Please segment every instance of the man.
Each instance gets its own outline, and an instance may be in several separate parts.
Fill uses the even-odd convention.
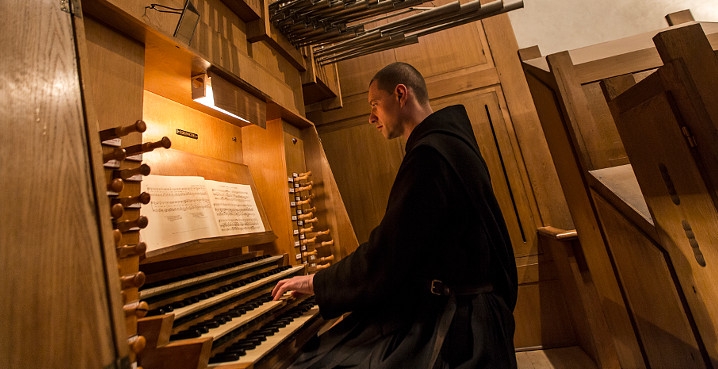
[[[491,187],[488,171],[479,151],[465,108],[459,105],[432,112],[424,79],[414,67],[405,63],[393,63],[380,70],[370,82],[368,96],[371,113],[368,120],[389,140],[403,135],[406,140],[406,152],[391,190],[384,218],[372,232],[368,241],[337,263],[313,275],[293,277],[279,282],[273,290],[275,300],[287,291],[315,295],[323,317],[331,318],[351,311],[341,322],[309,343],[292,368],[491,368],[504,369],[516,367],[513,342],[514,326],[513,314],[517,291],[516,267],[506,227]]]

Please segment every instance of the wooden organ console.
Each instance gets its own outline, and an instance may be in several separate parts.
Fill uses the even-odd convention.
[[[421,44],[418,49],[345,64],[360,87],[343,86],[354,94],[340,95],[335,65],[318,66],[304,53],[287,44],[267,18],[268,4],[249,1],[196,0],[201,19],[190,45],[172,37],[179,14],[148,10],[149,4],[133,0],[56,1],[27,2],[11,0],[0,5],[10,17],[2,25],[8,61],[2,112],[13,125],[0,136],[2,220],[0,224],[0,264],[7,277],[0,284],[6,302],[0,310],[9,327],[0,335],[0,366],[9,368],[73,366],[79,368],[208,368],[283,367],[307,338],[325,327],[311,299],[286,297],[273,303],[265,295],[278,278],[320,270],[351,252],[358,244],[313,122],[304,118],[307,106],[337,116],[322,131],[328,148],[332,132],[354,125],[346,116],[356,117],[364,126],[366,75],[386,61],[421,53],[423,65],[433,67],[431,59],[423,59],[436,44]],[[540,58],[525,58],[522,64],[570,211],[570,217],[553,208],[556,197],[525,195],[516,188],[530,187],[543,196],[556,188],[554,178],[537,172],[545,166],[540,143],[526,146],[526,140],[538,137],[522,117],[530,110],[510,66],[514,56],[508,19],[500,16],[458,32],[463,37],[437,37],[441,49],[468,39],[486,49],[441,52],[458,57],[448,69],[432,68],[431,90],[439,93],[441,104],[471,101],[499,127],[490,139],[497,142],[503,163],[510,163],[505,188],[512,188],[519,205],[511,223],[520,262],[528,266],[517,315],[517,336],[524,348],[577,343],[599,368],[717,367],[712,282],[714,245],[686,205],[691,197],[676,186],[682,206],[669,202],[686,214],[688,227],[642,195],[650,190],[665,190],[667,181],[650,180],[655,173],[629,156],[639,157],[616,127],[630,115],[639,116],[629,103],[681,69],[680,63],[661,59],[649,35]],[[142,209],[152,205],[152,196],[141,190],[142,181],[153,175],[194,176],[252,187],[265,231],[246,234],[198,239],[159,249],[139,237],[154,226],[142,216]],[[207,108],[192,99],[193,84],[205,75],[232,97],[224,105],[246,112],[250,123]],[[558,241],[550,246],[557,271],[534,268],[534,225],[572,220],[576,231],[541,227],[538,233]],[[713,215],[715,177],[703,178],[700,207]],[[570,315],[542,304],[564,305],[558,294],[545,294],[545,286],[555,287],[554,274],[560,277]],[[607,78],[627,74],[648,81],[624,96],[624,81]],[[715,51],[716,24],[700,23]],[[610,109],[601,90],[601,82],[613,95]],[[462,95],[454,92],[466,80],[474,81]],[[346,150],[343,139],[334,139],[335,151]],[[167,0],[167,6],[182,8],[183,0]],[[678,165],[671,161],[662,172],[672,173]],[[648,76],[668,64],[660,78]],[[531,187],[522,178],[541,178]],[[534,283],[540,273],[549,282]],[[516,142],[509,133],[524,132]],[[710,155],[698,167],[712,164]],[[344,103],[343,115],[333,109]],[[356,170],[352,162],[341,169]]]
[[[131,362],[144,369],[223,368],[282,368],[292,360],[303,343],[329,323],[321,319],[312,297],[287,295],[278,301],[271,301],[271,290],[280,279],[313,272],[326,267],[358,245],[312,124],[287,107],[246,97],[260,109],[258,124],[237,125],[237,121],[212,112],[194,110],[160,94],[166,79],[176,79],[167,63],[176,68],[186,50],[151,55],[151,48],[172,46],[170,42],[157,36],[151,46],[139,47],[130,40],[123,41],[138,54],[146,52],[145,64],[135,81],[146,89],[135,97],[144,110],[135,112],[140,119],[131,125],[110,125],[111,119],[99,121],[106,181],[114,231]],[[146,176],[200,176],[208,180],[250,186],[264,231],[195,239],[160,247],[146,242],[143,233],[151,231],[153,223],[142,213],[158,201],[141,183]],[[90,45],[93,49],[118,36],[116,31],[87,19],[96,37]],[[93,85],[99,95],[110,93],[109,85],[116,82],[99,73],[94,75]],[[99,57],[90,60],[93,70],[99,70],[111,63],[127,64],[125,60]],[[117,10],[101,7],[90,10],[99,16]],[[176,86],[189,94],[190,79],[186,78],[185,85]],[[203,140],[210,140],[207,147],[196,145]],[[181,68],[196,68],[191,62]]]

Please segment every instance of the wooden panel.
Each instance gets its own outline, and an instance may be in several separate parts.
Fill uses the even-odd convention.
[[[299,73],[295,67],[285,68],[289,63],[285,60],[255,60],[254,52],[247,47],[246,25],[228,8],[219,0],[197,1],[196,5],[200,14],[200,23],[190,45],[185,45],[172,37],[177,20],[177,14],[166,14],[151,10],[145,9],[146,3],[136,0],[113,1],[109,0],[92,1],[86,8],[91,15],[101,17],[103,21],[132,36],[146,45],[149,58],[147,74],[157,73],[164,76],[147,79],[151,82],[170,80],[180,82],[160,92],[162,85],[148,84],[146,89],[204,112],[202,106],[195,106],[193,101],[183,102],[191,95],[180,93],[190,87],[186,82],[192,75],[205,72],[209,66],[223,76],[231,76],[230,80],[261,99],[270,99],[296,114],[303,115],[304,107],[300,97],[292,91],[301,87]],[[184,2],[180,1],[175,7],[181,7]],[[258,50],[258,55],[264,55],[262,50]],[[236,122],[239,126],[245,123]]]
[[[574,332],[579,346],[597,363],[598,367],[606,369],[618,369],[620,366],[613,341],[604,316],[601,310],[599,295],[593,283],[575,231],[560,230],[553,227],[541,227],[539,231],[541,248],[553,258],[561,284],[564,297],[569,308],[569,314],[575,328]]]
[[[338,63],[341,89],[344,97],[366,92],[368,88],[369,82],[375,73],[388,64],[395,61],[404,61],[409,62],[421,72],[428,82],[432,77],[451,72],[456,72],[466,68],[478,66],[483,69],[487,69],[491,67],[487,60],[488,51],[485,47],[486,42],[479,26],[480,23],[476,22],[437,33],[425,36],[420,43],[352,59]],[[429,93],[433,97],[434,90],[430,88]],[[455,53],[456,49],[461,49],[463,53]],[[466,78],[465,82],[472,81]]]
[[[600,136],[594,137],[593,133],[601,130],[594,129],[596,125],[591,110],[591,102],[583,92],[582,87],[578,80],[578,76],[568,52],[560,52],[546,57],[554,75],[561,76],[557,80],[557,92],[560,96],[563,112],[566,116],[571,141],[576,145],[576,154],[580,161],[580,168],[586,170],[599,169],[605,167],[600,156],[595,155],[596,147],[600,147]],[[605,104],[605,99],[599,103]],[[599,140],[597,144],[593,142]]]
[[[676,290],[676,282],[673,276],[673,263],[667,260],[660,247],[642,234],[619,213],[600,197],[594,195],[597,210],[602,224],[621,279],[637,326],[650,367],[706,368],[697,342],[689,320],[681,302],[684,298],[680,292]],[[679,263],[675,267],[680,268]]]
[[[298,174],[302,174],[307,172],[305,157],[304,153],[305,147],[303,140],[301,138],[301,132],[293,126],[283,123],[283,146],[285,150],[287,183],[285,181],[285,188],[287,191],[288,206],[290,201],[296,201],[293,194],[288,192],[292,183],[287,179],[292,177],[294,173]],[[300,248],[294,246],[294,241],[299,241],[299,235],[293,235],[290,244],[284,246],[289,256],[293,263],[301,263],[302,259],[297,259],[296,256],[301,252]],[[300,227],[294,222],[290,222],[293,231],[298,231]],[[313,191],[316,186],[316,178],[312,175],[309,180],[313,182]],[[315,206],[315,199],[312,199],[312,205],[319,209],[324,207]],[[322,230],[325,226],[324,219],[319,219],[322,223]],[[291,215],[296,214],[292,208]],[[313,225],[316,229],[319,225]],[[291,220],[287,219],[288,223]]]
[[[502,110],[506,116],[506,124],[516,138],[516,146],[524,163],[525,176],[522,180],[534,197],[537,205],[537,221],[542,225],[550,225],[567,229],[574,228],[563,193],[558,190],[560,183],[556,170],[552,163],[550,151],[544,136],[536,109],[530,102],[531,95],[517,55],[518,51],[518,44],[513,34],[508,14],[501,14],[480,21],[486,34],[486,43],[491,51],[491,56],[500,80],[502,98],[501,103]]]
[[[488,68],[482,66],[474,66],[432,77],[426,79],[427,88],[430,99],[434,99],[454,94],[458,91],[469,91],[500,83],[496,68]],[[367,100],[368,82],[383,65],[382,65],[366,76],[367,80],[362,85],[363,90],[351,96],[344,95],[342,108],[309,114],[307,116],[314,121],[321,133],[329,130],[346,128],[349,124],[345,121],[349,119],[362,125],[368,121],[369,106]],[[341,127],[326,127],[337,124]],[[352,119],[362,116],[362,120]]]
[[[190,43],[192,47],[208,58],[214,64],[220,65],[231,71],[239,65],[238,54],[248,54],[248,46],[246,42],[247,32],[246,23],[240,19],[238,15],[228,8],[224,2],[219,0],[196,0],[195,5],[200,15],[199,23],[194,36]],[[173,34],[164,32],[169,35]]]
[[[333,254],[338,258],[342,258],[355,250],[358,246],[357,236],[351,223],[343,199],[326,155],[323,144],[315,128],[310,126],[302,131],[302,136],[305,142],[305,152],[307,163],[307,168],[313,172],[315,179],[320,180],[322,199],[324,203],[323,209],[319,209],[319,214],[325,216],[329,227],[332,231],[331,239],[335,242],[333,246]],[[322,213],[326,210],[325,214]]]
[[[98,120],[98,130],[132,124],[137,120],[143,118],[143,107],[142,100],[144,77],[144,46],[117,33],[91,19],[85,19],[89,63],[90,69],[87,74],[92,82],[89,86]],[[123,145],[131,145],[143,142],[140,135],[130,135],[123,138]],[[114,73],[106,73],[110,69]]]
[[[550,59],[552,75],[547,75],[529,65],[524,65],[526,76],[553,160],[573,219],[588,266],[601,301],[601,305],[617,351],[622,367],[640,368],[645,366],[641,352],[613,267],[610,254],[606,248],[593,208],[592,200],[584,183],[583,162],[580,158],[581,148],[574,140],[572,126],[577,115],[571,110],[575,106],[582,108],[583,104],[574,100],[574,92],[563,92],[568,89],[580,89],[580,85],[571,81],[572,70],[566,55],[559,54]]]
[[[220,70],[214,68],[208,73],[220,88],[219,94],[225,93],[225,96],[218,96],[218,100],[224,100],[237,108],[234,112],[247,120],[242,120],[235,118],[194,101],[192,97],[192,77],[201,74],[208,72],[208,63],[200,60],[187,50],[175,46],[156,36],[148,36],[145,45],[145,55],[146,63],[144,88],[148,91],[194,109],[227,121],[239,126],[251,124],[263,125],[266,118],[266,105],[262,98],[252,95],[249,90],[260,97],[263,93],[247,86],[247,81],[233,77],[229,77]],[[269,93],[282,93],[281,88],[274,91],[265,91]]]
[[[372,229],[378,225],[384,214],[390,190],[404,154],[403,140],[394,140],[388,141],[367,122],[364,117],[360,119],[364,122],[355,124],[351,128],[322,133],[322,144],[340,190],[359,242],[366,242]]]
[[[242,148],[242,132],[240,127],[188,107],[145,90],[144,97],[144,119],[149,127],[143,136],[145,142],[155,142],[165,136],[169,137],[172,142],[172,148],[177,150],[236,163],[243,163]],[[176,134],[178,129],[198,134],[196,139]]]
[[[385,66],[393,62],[398,61],[393,50],[389,50],[355,58],[337,63],[338,71],[339,69],[340,84],[342,87],[342,95],[346,97],[362,93],[368,91],[369,82],[376,72]]]
[[[659,246],[659,238],[646,207],[637,188],[636,176],[628,183],[617,183],[616,179],[630,167],[623,145],[628,145],[613,122],[598,86],[593,82],[598,78],[633,73],[636,80],[651,79],[650,70],[659,66],[658,53],[650,40],[656,32],[547,56],[545,67],[538,62],[525,63],[524,68],[561,181],[599,295],[603,311],[612,334],[622,367],[672,367],[685,358],[687,366],[702,367],[707,356],[701,340],[710,337],[705,347],[715,347],[714,326],[693,325],[690,311],[685,311],[686,304],[699,288],[676,290],[676,279],[686,258],[693,256],[686,244],[684,254],[668,259]],[[656,157],[656,147],[673,148],[681,140],[680,133],[670,142],[649,142],[645,134],[663,135],[668,131],[662,128],[642,129],[639,123],[646,119],[635,115],[625,125],[637,130],[633,139],[652,159]],[[685,50],[692,43],[674,39],[666,43],[674,45],[674,50]],[[706,24],[698,33],[715,33],[715,24]],[[662,180],[658,175],[648,180],[655,188],[660,187]],[[647,302],[647,291],[651,291],[660,298]],[[713,53],[708,51],[702,60],[715,60]],[[667,306],[663,311],[647,308],[660,304]],[[587,182],[593,190],[589,199],[585,194]],[[591,213],[601,208],[600,221]],[[707,314],[704,306],[695,309],[701,314]],[[674,233],[685,232],[678,223]],[[696,329],[705,331],[698,340]],[[646,275],[656,275],[655,279],[645,280]],[[681,180],[689,180],[690,176],[682,175]],[[668,202],[669,196],[662,194],[663,198]],[[657,170],[654,162],[650,170]],[[669,27],[674,30],[688,28]]]
[[[490,51],[487,49],[480,22],[474,22],[422,37],[419,43],[395,49],[397,61],[411,60],[411,64],[420,71],[426,79],[434,76],[476,65],[488,64],[487,55]],[[462,50],[458,54],[456,50]]]
[[[88,90],[92,97],[92,103],[97,113],[97,131],[122,126],[127,126],[142,118],[142,102],[144,55],[144,46],[90,19],[85,21],[88,53]],[[116,266],[119,275],[130,275],[139,272],[139,254],[124,258],[119,258]],[[136,182],[125,181],[119,195],[123,197],[137,196],[140,192],[140,185]],[[139,233],[134,231],[123,233],[118,243],[120,245],[134,245],[139,243]],[[138,132],[121,137],[122,146],[126,147],[142,143],[142,135]],[[137,316],[132,314],[125,317],[128,337],[137,334]],[[130,304],[139,300],[137,288],[127,288],[123,290],[124,299],[123,303]],[[117,221],[137,220],[140,214],[138,209],[124,209]],[[121,161],[119,170],[137,168],[141,163],[129,161]],[[114,169],[104,169],[104,183],[108,183],[113,179]],[[105,152],[114,148],[102,147]],[[105,73],[111,69],[116,73]]]
[[[570,319],[566,319],[568,312],[559,281],[556,279],[529,284],[520,284],[519,289],[517,303],[514,313],[516,324],[514,342],[516,349],[541,347],[548,348],[575,345],[575,339]]]
[[[242,129],[243,143],[243,153],[244,163],[248,166],[257,186],[258,194],[261,198],[273,229],[278,238],[272,247],[264,251],[270,254],[286,253],[293,254],[293,239],[287,182],[287,174],[288,170],[285,153],[283,123],[281,119],[268,120],[266,129],[255,126],[247,126]]]
[[[516,354],[518,369],[574,369],[578,368],[585,369],[596,369],[597,367],[593,361],[578,347],[573,346],[569,347],[545,350],[537,350],[518,352]]]
[[[662,62],[653,42],[652,38],[660,31],[680,28],[694,23],[690,22],[666,28],[662,30],[656,30],[628,37],[610,42],[606,42],[570,51],[571,58],[576,66],[576,71],[581,84],[597,81],[619,75],[654,69],[660,66]],[[701,26],[714,49],[718,48],[718,22],[702,22]]]
[[[223,2],[244,21],[247,22],[260,18],[262,11],[262,7],[263,1],[257,0],[250,0],[246,1],[242,0],[223,0]]]
[[[619,166],[606,168],[589,172],[588,182],[591,189],[601,195],[602,198],[610,203],[616,208],[645,234],[650,238],[654,240],[658,239],[654,223],[634,173],[633,167],[629,164]]]
[[[309,62],[306,71],[302,72],[302,87],[305,105],[309,105],[321,102],[321,110],[331,110],[342,106],[342,99],[339,81],[339,76],[338,69],[336,64],[330,64],[321,66],[314,62]],[[312,57],[311,50],[308,46],[306,49],[309,50],[310,58]]]
[[[587,154],[590,155],[591,165],[590,170],[598,169],[628,164],[629,161],[604,96],[598,83],[592,83],[581,86],[586,99],[586,106],[592,118],[591,122],[585,121],[576,129],[580,129],[580,135],[583,139]]]
[[[665,16],[667,23],[672,26],[683,23],[694,21],[694,19],[690,10],[684,10],[669,14]]]
[[[491,178],[494,192],[497,198],[507,225],[516,257],[537,253],[537,243],[535,230],[538,223],[533,217],[535,202],[530,191],[526,191],[521,180],[523,165],[521,158],[514,150],[513,137],[499,109],[497,96],[495,92],[489,90],[470,92],[441,99],[431,102],[436,110],[443,107],[456,104],[463,104],[466,108],[473,127],[474,133],[483,157],[487,164]]]
[[[262,1],[261,18],[248,23],[247,26],[247,41],[251,43],[250,48],[257,44],[264,43],[277,53],[281,55],[288,63],[299,71],[306,71],[308,61],[304,58],[301,52],[284,37],[274,26],[271,22],[268,8],[270,1]]]
[[[718,152],[718,96],[715,87],[718,83],[718,43],[709,43],[710,35],[704,34],[705,30],[697,25],[693,25],[670,32],[664,32],[656,36],[654,40],[662,58],[668,65],[671,60],[682,59],[682,68],[676,67],[676,78],[664,78],[664,83],[669,84],[676,102],[680,107],[685,126],[695,142],[695,151],[697,165],[701,167],[705,182],[709,188],[710,194],[716,207],[718,207]],[[713,36],[718,36],[717,30]]]
[[[698,164],[692,144],[684,135],[686,121],[697,120],[691,105],[676,105],[674,97],[680,95],[679,90],[669,88],[661,82],[674,86],[682,63],[671,62],[614,100],[612,106],[617,116],[619,129],[647,204],[651,211],[661,244],[675,266],[675,272],[710,357],[718,357],[715,344],[718,340],[715,333],[718,322],[718,309],[704,302],[718,298],[718,289],[714,284],[718,271],[713,266],[718,254],[718,250],[711,246],[715,240],[715,224],[718,224],[718,210],[711,197],[712,188],[707,184],[704,171],[715,171],[715,167],[703,167]],[[653,150],[659,146],[663,150]]]
[[[4,276],[0,281],[0,293],[3,297],[0,310],[5,326],[0,336],[0,365],[9,368],[35,368],[66,364],[85,369],[113,366],[121,362],[129,368],[128,351],[118,296],[120,291],[116,271],[104,268],[106,262],[116,263],[112,242],[108,207],[103,189],[93,185],[102,181],[99,140],[90,134],[97,132],[94,111],[82,94],[85,81],[80,80],[80,70],[85,70],[87,53],[82,22],[60,3],[52,1],[33,2],[5,1],[0,8],[9,17],[0,27],[4,36],[0,42],[4,53],[5,71],[0,78],[3,84],[1,113],[6,123],[0,139],[0,162],[3,168],[0,219],[0,266]]]

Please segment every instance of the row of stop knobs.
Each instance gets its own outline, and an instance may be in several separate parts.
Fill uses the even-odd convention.
[[[168,148],[172,145],[168,137],[164,137],[157,142],[140,143],[123,146],[123,138],[128,141],[142,141],[142,134],[147,128],[145,121],[139,120],[130,125],[111,128],[99,132],[103,153],[102,159],[105,170],[106,189],[110,204],[110,213],[112,221],[114,243],[116,251],[123,306],[128,334],[128,343],[131,354],[130,361],[135,362],[136,357],[144,348],[146,344],[145,338],[137,333],[137,320],[147,315],[148,303],[139,300],[139,289],[145,282],[145,274],[139,270],[139,261],[145,257],[147,245],[140,241],[139,231],[148,226],[148,219],[140,214],[141,206],[150,203],[150,194],[140,191],[142,178],[150,174],[151,168],[142,162],[142,154],[158,148]]]

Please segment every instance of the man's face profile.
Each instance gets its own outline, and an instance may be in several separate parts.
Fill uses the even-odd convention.
[[[400,136],[404,133],[399,122],[399,117],[400,107],[396,91],[389,93],[379,88],[377,81],[372,81],[369,87],[368,96],[368,101],[371,108],[369,119],[369,123],[373,125],[388,139],[392,139]]]

